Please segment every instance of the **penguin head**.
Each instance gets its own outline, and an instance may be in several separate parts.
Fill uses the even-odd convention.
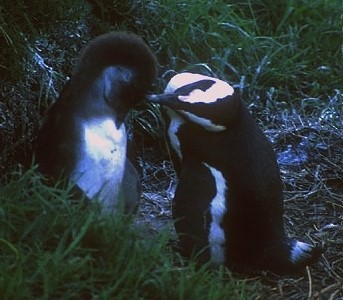
[[[120,32],[111,32],[97,37],[88,43],[82,51],[77,64],[73,72],[71,83],[73,90],[73,101],[77,102],[77,107],[84,106],[87,111],[93,116],[96,110],[101,110],[106,113],[115,113],[117,123],[122,123],[128,111],[143,99],[152,85],[157,73],[157,60],[155,55],[144,41],[138,36],[132,33]]]
[[[111,108],[114,113],[116,117],[116,121],[121,124],[124,120],[129,110],[137,104],[144,96],[147,91],[147,87],[140,86],[140,79],[135,72],[136,71],[125,66],[110,66],[105,69],[102,74],[100,78],[101,82],[101,89],[103,93],[103,97],[107,107]]]
[[[209,131],[217,132],[224,131],[230,123],[234,122],[241,104],[240,97],[229,84],[219,79],[199,74],[189,73],[181,73],[174,76],[169,82],[163,94],[159,95],[150,95],[148,98],[150,102],[157,103],[174,111],[185,120],[199,125]]]

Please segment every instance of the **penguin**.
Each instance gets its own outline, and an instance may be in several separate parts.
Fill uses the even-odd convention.
[[[166,130],[178,179],[172,207],[172,213],[179,239],[179,245],[184,255],[190,257],[195,255],[199,263],[208,263],[214,267],[224,265],[235,271],[249,273],[268,271],[281,274],[296,273],[317,260],[321,252],[320,247],[290,238],[285,234],[283,216],[283,198],[282,183],[275,153],[271,144],[254,120],[240,96],[228,83],[219,79],[188,72],[175,75],[168,83],[163,94],[149,96],[147,101],[162,105],[169,120]]]
[[[157,67],[157,60],[153,53],[141,38],[134,34],[122,32],[111,32],[97,37],[89,42],[81,52],[76,66],[71,77],[57,100],[48,110],[38,133],[36,144],[35,159],[39,167],[40,172],[54,179],[64,178],[73,183],[89,199],[97,198],[105,212],[117,211],[120,204],[119,198],[131,197],[123,204],[129,212],[134,211],[140,196],[140,189],[139,174],[127,156],[127,136],[125,122],[128,111],[144,98],[156,77]]]

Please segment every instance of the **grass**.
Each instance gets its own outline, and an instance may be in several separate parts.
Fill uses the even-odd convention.
[[[28,80],[35,78],[31,71],[37,71],[35,67],[42,67],[37,60],[37,55],[41,56],[47,65],[53,64],[54,71],[61,72],[66,70],[59,69],[61,63],[70,64],[70,58],[68,54],[75,55],[76,45],[80,43],[79,38],[84,35],[85,26],[84,25],[89,13],[89,8],[84,1],[67,0],[59,1],[48,1],[36,0],[32,2],[28,2],[24,0],[20,0],[15,2],[2,2],[0,8],[0,38],[2,43],[0,67],[4,75],[4,79],[12,79],[19,80],[26,76]],[[56,41],[50,41],[52,31]],[[57,41],[63,37],[63,41]],[[69,51],[61,51],[67,49]],[[54,51],[53,56],[51,52]]]
[[[228,296],[232,299],[246,299],[253,296],[257,289],[253,284],[248,285],[243,281],[233,280],[228,272],[223,269],[212,273],[206,267],[197,268],[193,262],[187,263],[168,248],[169,232],[162,232],[156,236],[147,237],[142,229],[134,225],[132,219],[124,215],[110,216],[101,216],[97,205],[87,205],[83,201],[72,199],[71,187],[63,188],[56,186],[48,187],[43,179],[32,167],[29,171],[12,174],[6,185],[0,187],[0,254],[0,289],[2,299],[151,299],[223,299]]]
[[[320,106],[324,108],[337,93],[341,93],[343,82],[341,7],[341,0],[322,0],[280,1],[276,4],[269,0],[226,1],[222,0],[211,1],[133,0],[125,2],[113,0],[77,0],[49,1],[36,0],[29,3],[22,0],[15,3],[8,1],[0,5],[0,41],[3,46],[0,50],[0,67],[3,78],[0,87],[3,99],[0,103],[0,153],[1,171],[5,172],[18,162],[30,164],[30,146],[35,137],[41,117],[49,105],[56,99],[72,70],[79,52],[83,45],[94,36],[110,30],[128,30],[141,35],[156,53],[160,64],[160,70],[155,89],[158,93],[164,88],[170,74],[184,70],[206,73],[225,79],[242,92],[247,104],[263,113],[266,105],[280,103],[287,107],[304,110],[308,113]],[[148,119],[154,121],[151,125],[144,119],[146,115],[139,112],[132,114],[142,116],[134,127],[146,129],[151,135],[158,136],[155,109],[143,105],[143,110],[149,110]]]
[[[245,92],[248,101],[255,101],[266,96],[265,87],[274,87],[279,95],[278,99],[292,103],[309,95],[321,98],[342,85],[342,80],[338,73],[342,70],[341,57],[341,23],[340,16],[341,6],[340,1],[280,1],[276,4],[267,0],[239,2],[234,1],[230,4],[224,1],[175,1],[167,0],[158,2],[146,1],[133,12],[142,19],[140,31],[145,33],[157,51],[162,68],[179,70],[193,67],[200,63],[208,65],[214,73],[234,84],[240,83]]]
[[[314,284],[310,290],[325,298],[339,296],[343,266],[341,258],[342,204],[342,124],[343,108],[342,89],[343,83],[341,0],[291,0],[201,1],[147,0],[139,1],[97,0],[22,1],[3,1],[0,6],[0,70],[2,77],[0,107],[0,179],[3,184],[0,188],[0,251],[0,289],[4,298],[18,299],[33,298],[78,298],[155,299],[163,294],[166,299],[207,299],[226,298],[225,293],[235,299],[254,297],[256,289],[242,282],[233,280],[225,270],[211,273],[204,269],[197,270],[192,261],[189,265],[169,249],[169,233],[165,232],[147,239],[144,231],[134,226],[135,222],[124,217],[100,218],[97,207],[73,200],[69,190],[46,186],[44,180],[31,168],[26,172],[10,172],[19,164],[31,166],[31,150],[42,116],[49,105],[55,100],[71,73],[79,52],[83,45],[93,37],[109,30],[128,30],[141,35],[157,55],[160,64],[159,76],[153,89],[160,93],[172,73],[187,70],[218,76],[241,90],[250,110],[273,142],[276,150],[281,152],[308,137],[311,161],[294,169],[282,166],[281,171],[285,184],[287,228],[294,233],[293,221],[297,222],[298,237],[305,236],[311,227],[311,238],[328,246],[327,261],[314,270],[314,278],[303,278],[295,283],[291,279],[277,280],[277,288],[269,283],[263,286],[262,298],[291,295],[300,300],[306,293],[309,282]],[[149,153],[150,148],[160,151],[161,135],[160,113],[157,108],[143,104],[130,114],[130,135],[139,140],[136,147],[146,159],[139,157],[146,173],[149,164],[154,170],[144,186],[151,189],[153,177],[160,183],[164,167],[156,157],[166,158],[166,153]],[[147,221],[156,206],[162,205],[151,201],[144,209]],[[165,193],[170,178],[155,193]],[[332,223],[336,227],[321,230]],[[294,284],[299,292],[294,293]]]
[[[122,2],[111,0],[98,0],[89,2],[80,0],[66,0],[56,3],[52,1],[46,4],[40,0],[35,0],[28,6],[23,0],[15,4],[5,3],[1,10],[0,26],[5,46],[2,50],[2,57],[7,57],[0,65],[17,79],[18,71],[29,45],[34,54],[41,50],[40,56],[56,71],[63,72],[61,65],[72,64],[71,58],[63,56],[69,53],[76,55],[81,43],[71,36],[89,39],[85,32],[88,25],[95,27],[94,35],[111,29],[124,29],[136,32],[144,36],[158,55],[162,70],[190,68],[200,63],[207,64],[217,75],[228,79],[233,83],[242,83],[252,101],[260,89],[272,86],[278,90],[282,97],[288,101],[295,101],[302,98],[306,95],[322,97],[341,87],[342,81],[340,74],[342,67],[341,59],[342,53],[341,2],[337,0],[295,1],[282,0],[276,4],[269,0],[250,0],[245,2],[209,1],[181,1],[165,0],[156,2],[151,0]],[[55,45],[51,45],[49,50],[39,42],[47,33],[56,35]],[[50,50],[62,55],[52,62],[51,53],[45,51]],[[67,31],[69,37],[57,34],[61,29]],[[66,28],[68,21],[72,25]],[[30,15],[26,14],[30,8]]]

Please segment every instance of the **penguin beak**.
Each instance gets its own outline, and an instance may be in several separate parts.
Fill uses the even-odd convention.
[[[174,94],[152,94],[147,97],[149,102],[160,104],[164,104],[170,102],[177,101],[178,99],[178,95]]]

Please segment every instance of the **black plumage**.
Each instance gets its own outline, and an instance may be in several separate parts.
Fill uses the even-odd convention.
[[[283,199],[282,184],[275,154],[271,144],[251,116],[239,94],[220,80],[197,74],[181,73],[172,78],[163,95],[150,95],[150,101],[161,104],[166,110],[170,118],[168,132],[179,181],[173,202],[173,216],[181,247],[186,255],[199,252],[200,261],[211,261],[215,264],[224,264],[236,270],[247,271],[269,270],[279,273],[297,272],[317,259],[320,253],[319,248],[288,238],[284,231],[283,214]],[[203,85],[212,80],[212,84]]]

